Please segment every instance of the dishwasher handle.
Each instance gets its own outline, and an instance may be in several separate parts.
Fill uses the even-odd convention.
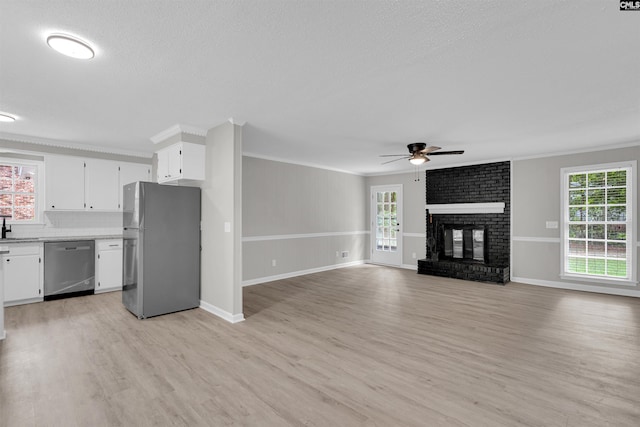
[[[91,246],[76,246],[72,247],[63,247],[55,248],[56,251],[73,251],[90,250],[91,248]]]

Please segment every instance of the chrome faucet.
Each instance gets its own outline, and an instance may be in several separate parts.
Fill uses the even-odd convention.
[[[10,218],[12,217],[11,215],[7,216],[8,215],[3,215],[2,218],[3,218],[1,232],[1,237],[2,239],[6,239],[7,238],[7,234],[8,232],[12,232],[11,227],[7,228],[6,223],[6,218]]]

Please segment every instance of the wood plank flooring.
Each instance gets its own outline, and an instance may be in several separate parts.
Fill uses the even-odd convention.
[[[414,272],[367,264],[244,288],[245,321],[234,326],[200,309],[196,309],[139,321],[123,308],[120,292],[6,308],[7,340],[0,344],[0,426],[230,426],[640,426],[640,299],[575,292],[510,283],[506,287],[418,275]]]

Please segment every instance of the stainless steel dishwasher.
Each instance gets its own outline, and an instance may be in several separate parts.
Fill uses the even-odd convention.
[[[95,287],[95,242],[91,240],[76,241],[45,242],[44,247],[44,299],[48,300],[81,295],[93,294]]]

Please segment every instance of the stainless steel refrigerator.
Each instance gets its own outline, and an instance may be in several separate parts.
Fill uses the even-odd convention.
[[[123,186],[123,287],[122,298],[124,306],[140,319],[198,307],[200,296],[200,189],[196,187],[185,187],[166,185],[148,182],[137,182]]]

